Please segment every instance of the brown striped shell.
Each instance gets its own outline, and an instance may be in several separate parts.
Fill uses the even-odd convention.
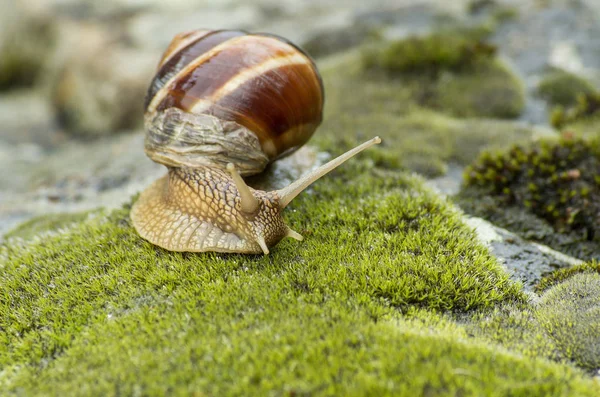
[[[147,133],[145,147],[146,153],[155,161],[171,167],[190,167],[217,166],[224,169],[227,163],[233,163],[243,176],[261,172],[268,163],[292,152],[307,142],[321,121],[324,98],[322,81],[313,61],[306,53],[283,38],[266,34],[251,34],[241,31],[218,31],[198,30],[177,35],[163,55],[146,97],[145,121]]]

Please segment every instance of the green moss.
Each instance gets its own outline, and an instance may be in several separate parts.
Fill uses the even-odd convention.
[[[499,344],[513,351],[517,351],[527,357],[545,357],[556,361],[572,363],[594,375],[600,365],[600,315],[600,274],[589,273],[579,273],[563,283],[553,287],[540,298],[539,303],[533,306],[508,304],[499,307],[492,311],[487,311],[469,318],[465,326],[469,333],[490,342]]]
[[[528,305],[519,305],[509,304],[500,306],[491,311],[484,311],[476,314],[468,319],[466,327],[470,333],[491,343],[500,344],[506,348],[520,353],[527,357],[543,357],[554,360],[559,361],[565,358],[557,348],[551,336],[547,334],[538,322],[534,310]]]
[[[482,195],[491,195],[500,198],[504,205],[513,205],[521,207],[550,223],[557,232],[572,233],[584,241],[592,241],[597,240],[599,230],[597,216],[600,210],[600,181],[597,176],[600,172],[600,153],[597,140],[589,141],[566,135],[559,140],[542,140],[528,147],[517,145],[507,151],[494,153],[484,152],[465,172],[465,184],[467,189],[472,187]],[[598,253],[597,241],[595,242],[596,256]]]
[[[355,142],[379,134],[384,140],[384,144],[377,152],[376,164],[389,169],[407,168],[429,176],[436,176],[445,173],[449,162],[468,163],[482,148],[503,147],[509,143],[529,139],[533,130],[522,125],[495,120],[468,119],[464,120],[454,117],[512,117],[519,114],[523,106],[523,86],[502,62],[493,57],[477,61],[463,70],[443,70],[438,73],[427,72],[393,73],[386,71],[375,63],[369,68],[364,68],[365,48],[319,62],[327,94],[324,122],[315,139],[326,142],[325,147],[348,147]],[[470,34],[463,33],[461,41],[477,42],[485,34],[474,29]],[[428,55],[422,55],[424,61]]]
[[[570,121],[566,124],[563,125],[559,128],[563,131],[571,133],[579,137],[588,138],[595,138],[599,136],[600,126],[600,113],[589,117],[581,118],[576,120]]]
[[[429,106],[441,109],[459,117],[492,117],[509,119],[519,117],[525,105],[525,95],[524,88],[520,81],[509,69],[505,64],[499,61],[479,62],[473,69],[471,73],[454,75],[439,80],[436,86],[437,98],[430,101]]]
[[[473,110],[459,108],[461,103],[466,103],[469,99],[457,100],[454,105],[449,96],[435,93],[432,97],[426,92],[430,89],[439,90],[426,78],[391,77],[377,72],[363,73],[355,52],[320,63],[327,94],[324,122],[315,139],[324,142],[323,146],[348,148],[355,142],[379,134],[385,142],[376,152],[378,166],[389,168],[405,167],[428,176],[435,176],[445,173],[448,161],[466,165],[484,148],[506,146],[510,143],[529,139],[533,133],[532,128],[507,121],[472,119],[458,119],[423,107],[425,102],[432,104],[440,98],[457,112],[469,113],[485,112],[503,107],[502,101],[494,102],[492,90],[470,85],[470,89],[476,92],[486,92],[490,98],[487,104],[473,102]],[[477,74],[470,78],[460,79],[453,83],[438,82],[439,87],[452,86],[456,89],[462,84],[469,86],[468,81],[477,79]]]
[[[129,223],[128,208],[76,222],[59,235],[51,234],[25,242],[13,240],[0,247],[0,390],[17,395],[162,395],[188,395],[194,393],[213,395],[497,395],[595,395],[598,384],[571,365],[549,361],[563,356],[551,354],[552,340],[533,345],[513,343],[508,333],[492,333],[490,326],[473,338],[472,329],[452,319],[507,306],[531,310],[519,285],[513,284],[496,260],[480,245],[452,206],[424,188],[420,179],[397,171],[402,166],[429,174],[442,173],[450,160],[465,164],[483,147],[501,146],[514,139],[528,138],[532,131],[509,122],[456,119],[421,107],[415,99],[424,93],[418,79],[393,78],[376,72],[365,74],[355,57],[344,55],[323,71],[328,95],[326,120],[313,142],[337,152],[377,133],[384,138],[384,145],[364,153],[318,183],[294,202],[285,213],[288,224],[305,236],[305,242],[283,241],[267,256],[174,253],[155,247],[139,238]]]
[[[344,311],[331,302],[307,303],[298,308],[287,299],[278,301],[283,291],[274,290],[266,300],[261,297],[245,308],[242,302],[227,307],[228,311],[243,313],[233,324],[218,302],[204,304],[198,309],[194,304],[199,298],[210,302],[210,294],[231,291],[237,299],[243,299],[248,288],[241,280],[233,283],[237,290],[213,285],[199,297],[181,294],[171,305],[161,303],[105,321],[97,333],[76,340],[74,348],[54,363],[51,370],[30,378],[22,375],[30,370],[19,372],[23,392],[33,390],[41,395],[71,393],[76,390],[101,395],[114,394],[187,395],[200,392],[210,395],[381,395],[412,396],[416,393],[426,395],[520,395],[527,396],[562,395],[593,396],[598,385],[565,366],[538,359],[529,359],[473,341],[462,339],[461,333],[446,329],[442,331],[423,326],[417,322],[400,320],[375,322],[351,306],[357,302],[349,301]],[[277,307],[282,313],[274,319],[260,304]],[[135,324],[154,324],[137,330]],[[250,288],[261,285],[259,280],[250,283]],[[157,360],[157,355],[167,354],[164,360]],[[123,371],[124,366],[135,370]]]
[[[363,50],[362,57],[365,79],[384,79],[400,81],[403,86],[404,96],[415,104],[432,108],[460,117],[481,117],[514,118],[520,115],[524,107],[525,100],[524,88],[521,82],[507,66],[495,57],[495,48],[481,39],[482,34],[449,32],[441,32],[422,37],[414,37],[373,47],[367,47]]]
[[[577,104],[579,94],[589,95],[595,92],[594,87],[586,80],[578,76],[565,71],[557,70],[546,75],[540,82],[537,89],[540,96],[547,100],[551,105],[572,106]]]
[[[600,273],[600,262],[594,261],[590,261],[592,262],[587,262],[580,265],[573,266],[569,268],[560,269],[543,278],[540,282],[536,287],[536,291],[540,292],[544,291],[555,285],[560,283],[573,276],[577,274],[584,273]]]
[[[594,375],[600,366],[600,270],[595,262],[559,271],[542,283],[546,291],[535,305],[512,304],[502,305],[492,311],[485,311],[469,318],[465,324],[469,333],[492,343],[496,343],[530,357],[544,357],[557,361],[572,363]]]
[[[85,220],[91,214],[90,210],[78,213],[52,213],[36,217],[22,223],[5,234],[4,238],[19,238],[27,240],[35,236],[45,232],[59,231],[66,228],[72,224],[78,222]]]
[[[364,67],[368,69],[381,69],[391,73],[401,73],[438,74],[443,71],[454,71],[469,70],[481,60],[493,58],[496,52],[496,47],[482,40],[479,34],[450,31],[443,31],[424,36],[415,36],[385,44],[377,48],[369,48],[364,51],[362,59]]]
[[[577,363],[578,365],[591,371],[596,371],[600,366],[600,273],[580,273],[549,289],[542,297],[536,313],[539,322],[553,338],[557,346],[565,356]]]
[[[554,109],[551,115],[551,124],[557,128],[564,128],[569,125],[584,120],[600,118],[600,93],[596,92],[591,93],[580,93],[577,97],[577,103],[571,107],[565,108],[560,106]]]
[[[305,242],[284,241],[268,256],[170,253],[141,240],[129,224],[127,207],[105,218],[88,219],[61,233],[25,246],[7,244],[0,250],[2,293],[0,297],[0,365],[5,369],[0,382],[6,389],[28,395],[58,394],[67,390],[98,394],[126,393],[159,394],[200,390],[210,394],[289,392],[318,394],[377,393],[403,394],[419,389],[450,396],[461,390],[476,395],[496,387],[515,388],[527,381],[558,394],[590,387],[590,383],[566,366],[528,359],[478,343],[465,342],[446,325],[427,333],[428,328],[406,323],[397,313],[417,307],[429,310],[462,312],[524,299],[518,286],[511,283],[503,270],[460,221],[460,215],[445,202],[424,189],[417,178],[373,168],[370,152],[314,186],[311,194],[301,195],[286,214],[287,222],[306,237]],[[471,377],[450,369],[464,367]]]

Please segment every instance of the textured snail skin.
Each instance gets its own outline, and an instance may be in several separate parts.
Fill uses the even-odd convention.
[[[198,252],[206,251],[252,253],[263,253],[263,247],[273,246],[290,233],[288,227],[284,224],[276,192],[264,192],[250,189],[259,202],[258,210],[253,215],[242,212],[240,195],[230,175],[219,169],[204,168],[200,170],[181,168],[172,168],[166,176],[158,180],[142,193],[132,209],[131,216],[139,233],[154,244],[173,251],[183,251]]]
[[[145,108],[145,152],[154,161],[166,166],[169,173],[144,190],[131,209],[132,223],[140,236],[154,244],[172,251],[202,252],[207,251],[265,254],[285,236],[302,241],[302,236],[286,226],[281,215],[284,208],[311,183],[359,152],[381,141],[377,137],[349,151],[282,189],[270,192],[257,191],[247,186],[241,176],[259,173],[271,162],[294,151],[307,141],[321,122],[324,99],[323,83],[312,59],[300,49],[283,38],[266,34],[250,34],[240,31],[218,31],[198,30],[177,35],[163,55],[147,94]]]

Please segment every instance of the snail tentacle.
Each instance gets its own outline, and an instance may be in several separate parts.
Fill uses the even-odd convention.
[[[298,241],[303,241],[303,236],[298,233],[290,228],[288,226],[286,237],[289,237],[294,239]]]
[[[311,184],[343,163],[360,152],[376,144],[381,143],[381,139],[377,136],[366,142],[352,149],[332,160],[306,175],[284,188],[277,191],[280,198],[280,206],[282,210],[299,194],[303,191]]]
[[[250,189],[241,177],[233,163],[228,163],[226,167],[232,178],[237,188],[240,195],[240,202],[242,211],[248,214],[254,214],[257,212],[259,205],[259,201],[252,193]]]
[[[265,256],[269,254],[269,250],[263,237],[261,236],[257,236],[257,242],[260,246]]]

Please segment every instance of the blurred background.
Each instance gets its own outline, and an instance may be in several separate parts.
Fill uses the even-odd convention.
[[[502,103],[467,111],[455,106],[456,94],[446,103],[442,100],[449,79],[436,80],[436,92],[420,92],[417,104],[459,119],[489,119],[513,122],[511,128],[530,128],[543,135],[557,133],[569,107],[575,106],[581,93],[595,95],[600,85],[600,0],[385,0],[367,2],[360,0],[213,0],[162,0],[0,0],[0,189],[0,236],[18,223],[40,214],[82,211],[100,206],[114,207],[122,204],[163,172],[164,168],[148,160],[143,152],[143,100],[160,56],[176,33],[199,28],[220,29],[241,29],[279,34],[302,46],[325,68],[331,68],[332,60],[352,50],[366,48],[376,43],[391,42],[430,35],[450,27],[479,32],[475,51],[492,52],[515,79],[517,89],[503,94],[502,98],[512,95],[510,104]],[[441,178],[450,173],[459,181],[463,165],[445,166],[432,171],[430,166],[419,165],[417,159],[407,167],[428,176]],[[357,134],[367,136],[387,131],[367,130],[359,122]],[[479,102],[486,102],[490,90],[482,85]],[[344,102],[335,102],[335,91],[331,106],[345,113]],[[492,93],[510,90],[501,83]],[[432,94],[442,99],[427,102]],[[355,123],[346,117],[345,123]]]

